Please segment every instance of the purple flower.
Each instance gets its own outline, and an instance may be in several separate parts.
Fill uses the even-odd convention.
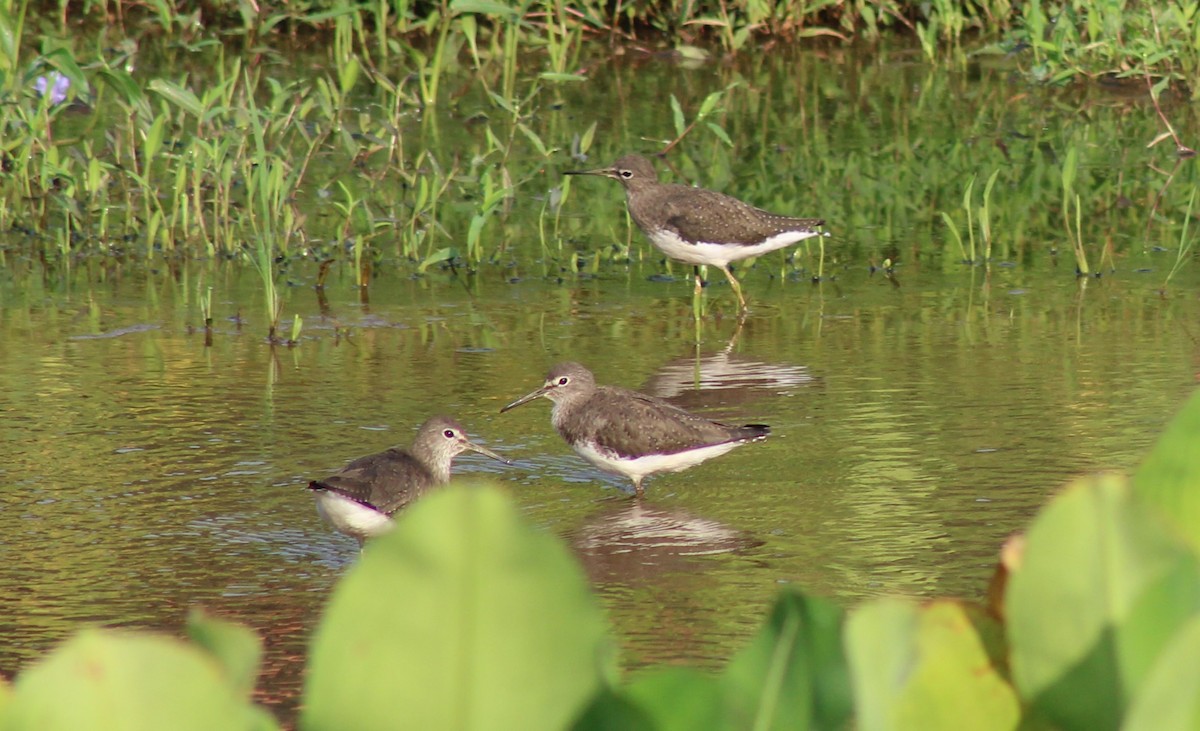
[[[48,75],[36,77],[34,87],[36,92],[40,97],[48,94],[51,105],[57,105],[62,103],[66,100],[67,92],[70,87],[70,79],[56,71],[52,71]]]

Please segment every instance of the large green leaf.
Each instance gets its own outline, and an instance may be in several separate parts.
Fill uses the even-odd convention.
[[[723,676],[725,709],[729,723],[735,729],[838,729],[843,727],[851,712],[852,704],[849,678],[841,640],[843,614],[841,608],[827,601],[806,596],[786,588],[780,595],[769,619],[747,648],[734,657]]]
[[[999,731],[1017,728],[1021,711],[1014,691],[998,669],[986,638],[997,631],[979,610],[972,611],[959,602],[943,600],[922,606],[903,599],[882,599],[859,606],[847,621],[846,647],[854,682],[858,727],[863,731],[947,730]]]
[[[7,731],[76,731],[80,729],[134,731],[161,731],[264,730],[278,728],[265,712],[249,703],[227,682],[218,664],[203,652],[174,639],[153,634],[91,629],[81,632],[17,678],[13,694],[0,717],[0,729]]]
[[[653,722],[657,731],[702,731],[721,728],[722,712],[719,681],[717,677],[691,668],[677,667],[660,669],[643,674],[631,682],[625,689],[625,693],[638,708],[642,709]]]
[[[574,726],[575,731],[717,731],[724,728],[720,689],[717,677],[690,668],[675,667],[656,669],[643,674],[622,688],[619,693],[607,691],[598,694],[586,712]]]
[[[211,616],[198,608],[189,613],[187,624],[188,637],[196,644],[210,653],[220,665],[233,686],[249,697],[255,686],[260,667],[262,652],[262,643],[260,638],[246,626]]]
[[[1191,543],[1195,549],[1200,549],[1200,390],[1196,390],[1169,426],[1134,477],[1134,490],[1141,497],[1160,508],[1162,512]]]
[[[571,727],[572,731],[660,731],[655,723],[646,712],[637,706],[625,695],[609,688],[603,688],[591,700],[583,713]]]
[[[1123,731],[1200,731],[1200,617],[1193,617],[1173,638],[1167,649],[1161,654],[1132,703]]]
[[[564,728],[581,713],[586,702],[615,675],[615,658],[606,623],[572,557],[558,540],[528,525],[501,491],[490,486],[454,485],[424,498],[398,520],[395,530],[367,545],[362,559],[339,584],[313,642],[301,725],[308,730],[436,729],[447,730],[521,729],[525,731]]]
[[[1034,711],[1063,729],[1095,731],[1118,728],[1130,697],[1134,695],[1171,636],[1200,609],[1200,573],[1195,556],[1166,527],[1152,509],[1134,498],[1123,478],[1111,476],[1083,480],[1068,488],[1045,508],[1028,531],[1025,553],[1020,567],[1010,577],[1005,601],[1014,682]]]

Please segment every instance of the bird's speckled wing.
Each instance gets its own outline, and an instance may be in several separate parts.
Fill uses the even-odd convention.
[[[341,471],[322,480],[315,481],[310,485],[333,491],[374,508],[387,515],[392,514],[422,494],[435,484],[434,478],[425,467],[405,451],[393,448],[383,452],[359,458],[351,462]]]
[[[672,454],[698,447],[759,438],[766,434],[766,427],[737,427],[716,422],[680,409],[665,401],[621,388],[602,386],[574,414],[577,418],[557,426],[560,433],[570,444],[579,441],[596,443],[626,458],[648,454]]]
[[[751,206],[733,197],[717,192],[680,185],[667,185],[657,188],[653,197],[647,199],[646,204],[658,207],[667,226],[685,240],[749,246],[773,235],[790,231],[814,230],[824,223],[822,219],[793,217],[774,214]]]

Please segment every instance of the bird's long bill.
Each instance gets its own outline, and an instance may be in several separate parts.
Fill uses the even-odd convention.
[[[600,168],[588,170],[582,170],[564,171],[563,175],[589,175],[613,178],[617,177],[614,171],[611,167],[606,167],[604,168]]]
[[[487,448],[473,442],[467,441],[464,446],[471,450],[479,453],[501,462],[509,465],[513,464],[510,460],[494,452]]]
[[[501,409],[499,413],[504,413],[507,411],[529,402],[544,395],[551,387],[549,386],[543,386],[519,398]]]

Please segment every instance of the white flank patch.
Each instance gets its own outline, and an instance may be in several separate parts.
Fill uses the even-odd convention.
[[[610,451],[598,448],[594,443],[579,443],[574,446],[575,451],[586,460],[602,470],[639,480],[645,476],[662,472],[674,472],[681,471],[728,452],[744,442],[728,442],[672,454],[654,454],[631,459],[618,457]]]
[[[378,511],[337,493],[326,490],[314,491],[317,509],[322,518],[339,532],[362,540],[383,534],[394,526],[392,519]]]
[[[760,243],[751,245],[704,243],[687,243],[672,231],[659,230],[651,233],[649,237],[654,245],[670,258],[683,262],[696,265],[702,264],[724,266],[730,262],[759,255],[780,249],[808,238],[820,235],[815,231],[794,231],[784,232],[773,236]]]

